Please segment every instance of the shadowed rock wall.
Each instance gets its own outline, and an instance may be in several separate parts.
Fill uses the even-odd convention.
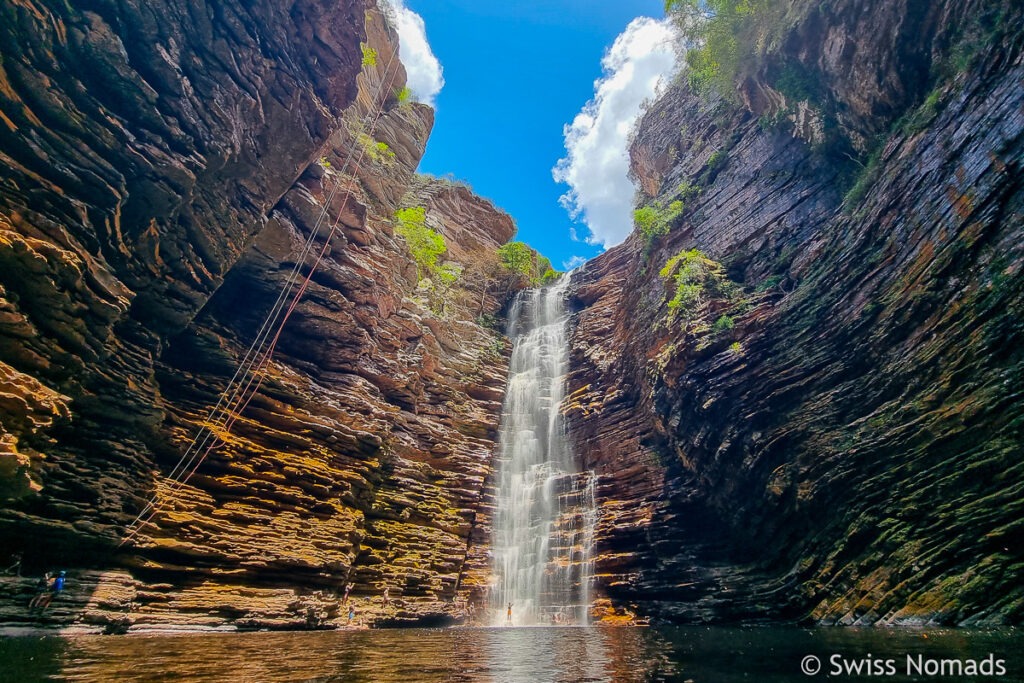
[[[794,619],[833,623],[1019,623],[1024,605],[1021,552],[1022,336],[1022,119],[1024,63],[1020,12],[1005,4],[992,33],[966,46],[950,35],[970,35],[970,24],[950,17],[981,9],[934,2],[924,14],[908,3],[880,1],[817,7],[795,29],[782,58],[814,66],[823,93],[815,103],[768,93],[778,109],[754,108],[743,84],[739,106],[697,98],[675,85],[643,116],[632,150],[633,169],[648,201],[686,200],[670,234],[647,245],[638,233],[588,264],[574,278],[576,305],[568,411],[579,454],[601,472],[597,579],[614,603],[677,622]],[[678,282],[660,272],[674,255],[694,247],[722,268],[702,283],[698,306],[686,312],[668,309]],[[877,131],[885,131],[868,170],[867,192],[844,203],[852,150]],[[941,69],[940,60],[970,48],[962,70],[937,79],[933,93],[913,79]],[[873,44],[901,34],[904,38],[875,50]],[[814,133],[831,120],[833,138]]]

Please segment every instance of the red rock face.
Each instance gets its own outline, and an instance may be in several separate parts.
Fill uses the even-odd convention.
[[[153,624],[258,627],[328,627],[348,622],[342,588],[351,581],[357,623],[433,621],[463,617],[466,599],[486,582],[490,462],[507,368],[502,335],[474,322],[479,315],[500,313],[502,292],[465,277],[450,290],[443,314],[430,310],[404,240],[394,233],[391,217],[402,206],[425,206],[429,224],[446,238],[450,265],[492,273],[496,248],[515,233],[512,219],[466,189],[439,182],[411,182],[432,124],[433,110],[389,95],[405,83],[394,35],[364,3],[298,3],[284,13],[275,6],[146,4],[106,19],[95,13],[57,15],[28,3],[7,6],[5,30],[5,160],[12,165],[0,203],[5,267],[2,340],[3,440],[1,536],[4,550],[23,550],[28,573],[58,566],[70,570],[69,593],[41,622],[116,629]],[[165,480],[226,385],[276,298],[336,184],[328,215],[341,223],[307,291],[284,329],[263,384],[232,429],[183,487]],[[0,586],[2,619],[26,624],[22,598],[30,582],[10,580]],[[158,512],[128,546],[116,549],[123,527],[155,496]],[[89,79],[100,61],[121,78],[103,89]],[[377,64],[360,71],[361,41],[377,50]],[[39,50],[8,53],[8,39]],[[370,131],[380,99],[385,110]],[[321,226],[317,249],[329,231]]]
[[[36,397],[27,404],[53,404],[49,417],[24,420],[25,406],[10,406],[10,419],[4,419],[5,443],[32,461],[14,468],[19,487],[47,486],[67,507],[43,512],[46,519],[93,519],[88,536],[110,538],[124,510],[129,489],[151,465],[148,444],[163,416],[152,373],[169,331],[178,330],[194,316],[266,220],[266,216],[327,139],[354,98],[364,4],[297,2],[290,14],[275,4],[130,3],[88,11],[27,1],[4,4],[0,33],[5,58],[1,72],[4,181],[0,199],[3,278],[2,361],[12,382]],[[23,516],[6,511],[5,547],[26,542]],[[62,523],[32,533],[49,553],[63,543]],[[342,29],[320,40],[309,40],[327,24]],[[75,406],[57,424],[62,403]]]
[[[1021,16],[1008,9],[1001,33],[977,48],[965,71],[940,82],[931,106],[897,87],[851,91],[849,64],[818,53],[812,40],[800,59],[820,65],[829,102],[864,102],[846,111],[875,112],[858,130],[887,130],[904,111],[909,117],[884,142],[862,199],[843,199],[842,161],[800,140],[799,122],[767,127],[743,107],[709,106],[679,88],[670,91],[643,117],[633,150],[633,168],[643,187],[667,206],[684,182],[699,186],[667,237],[647,247],[638,234],[594,260],[573,278],[576,298],[568,411],[578,453],[601,474],[602,518],[598,534],[597,580],[614,604],[665,619],[687,621],[795,619],[826,623],[1019,623],[1021,616],[1020,486],[1022,343],[1022,191],[1014,170],[1023,160]],[[668,310],[677,282],[659,273],[671,257],[694,247],[721,264],[739,289],[730,296],[704,288],[698,307],[684,315]],[[895,12],[903,29],[919,21],[900,3],[875,2],[852,19],[839,9],[793,29],[860,42],[860,33]],[[885,51],[873,72],[882,83],[902,83],[926,50],[912,40],[908,53]],[[953,11],[940,2],[934,16]]]

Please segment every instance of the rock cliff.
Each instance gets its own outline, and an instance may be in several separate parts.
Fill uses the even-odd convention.
[[[69,593],[42,618],[25,613],[29,582],[7,579],[0,585],[0,619],[19,625],[68,625],[117,630],[154,624],[259,628],[329,627],[347,622],[341,591],[351,581],[358,623],[426,623],[463,617],[466,597],[485,581],[490,460],[508,363],[503,336],[475,322],[501,313],[500,288],[481,287],[479,278],[456,281],[441,312],[432,310],[407,246],[391,221],[396,209],[422,205],[429,225],[446,240],[448,265],[465,271],[494,272],[495,249],[515,234],[512,219],[461,185],[413,177],[434,119],[431,108],[396,97],[405,80],[394,34],[372,3],[358,1],[266,3],[98,3],[90,10],[20,0],[1,9],[3,189],[0,198],[3,316],[0,322],[0,390],[2,421],[0,548],[23,553],[25,570],[70,569]],[[338,232],[278,342],[265,380],[234,426],[183,487],[166,480],[235,371],[298,260],[313,230],[318,250],[329,230],[316,220],[328,201],[328,222],[339,216]],[[117,548],[125,526],[155,497],[158,511],[131,543]]]
[[[772,87],[770,62],[738,87],[738,103],[692,96],[685,84],[675,84],[645,113],[630,151],[642,198],[671,229],[646,241],[639,231],[573,276],[575,307],[568,412],[578,454],[600,474],[601,519],[597,544],[598,586],[617,604],[657,618],[688,622],[780,619],[843,624],[905,623],[1018,624],[1024,613],[1021,513],[1024,338],[1021,163],[1024,159],[1024,34],[1019,7],[1009,4],[871,2],[835,2],[808,9],[783,40],[775,61],[802,67],[808,78],[801,98]]]
[[[378,625],[450,623],[486,593],[493,499],[492,458],[507,371],[508,341],[494,329],[514,285],[494,254],[516,231],[512,219],[463,185],[415,175],[434,112],[399,95],[405,79],[392,30],[369,0],[68,3],[14,0],[0,7],[0,476],[0,557],[21,552],[26,575],[65,567],[69,591],[43,616],[26,613],[32,579],[0,578],[0,622],[117,631],[150,627],[328,628],[348,623],[341,591],[350,581],[357,622]],[[1021,442],[1024,331],[1021,163],[1024,159],[1024,30],[1015,3],[844,0],[830,4],[792,2],[780,43],[726,100],[696,96],[677,82],[643,116],[630,153],[642,200],[667,233],[636,234],[573,274],[570,383],[564,408],[579,457],[599,475],[596,612],[612,623],[639,614],[675,621],[797,620],[827,623],[1019,624],[1024,609]],[[307,238],[320,245],[331,243],[282,334],[259,390],[184,486],[166,479],[217,402],[292,272],[308,273]],[[448,248],[440,259],[455,283],[426,277],[394,214],[417,207]],[[124,529],[152,499],[157,511],[123,547]]]

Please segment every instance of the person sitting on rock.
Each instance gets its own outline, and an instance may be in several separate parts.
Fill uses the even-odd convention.
[[[29,609],[34,609],[41,606],[44,597],[48,595],[48,591],[51,574],[50,572],[46,572],[43,576],[38,579],[35,586],[35,593],[28,605]]]
[[[54,597],[61,593],[64,588],[66,578],[66,572],[61,570],[53,581],[49,591],[44,593],[41,601],[38,606],[42,609],[48,608]]]

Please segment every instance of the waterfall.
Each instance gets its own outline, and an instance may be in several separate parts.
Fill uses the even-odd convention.
[[[512,625],[563,624],[586,624],[589,620],[590,585],[593,573],[591,548],[597,519],[595,474],[578,470],[560,412],[568,360],[566,293],[569,277],[565,276],[547,288],[526,290],[518,295],[511,309],[507,333],[514,343],[499,435],[497,488],[493,548],[495,582],[490,593],[495,625],[507,624],[507,605],[512,602]]]

